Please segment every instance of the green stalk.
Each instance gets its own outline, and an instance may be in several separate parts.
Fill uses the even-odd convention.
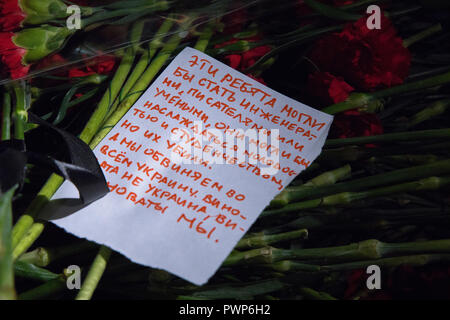
[[[265,280],[241,284],[224,284],[216,287],[197,291],[188,296],[178,296],[176,300],[198,300],[221,299],[248,299],[257,295],[261,295],[280,290],[288,286],[279,279],[268,279]]]
[[[433,163],[396,170],[380,174],[362,178],[327,186],[319,187],[304,186],[292,187],[286,189],[285,196],[290,202],[294,202],[303,199],[349,191],[358,191],[374,187],[414,180],[415,179],[420,179],[435,175],[441,175],[450,173],[450,159],[448,159]]]
[[[338,139],[330,139],[325,142],[325,147],[337,147],[349,145],[356,145],[372,143],[396,142],[409,141],[426,140],[439,139],[443,139],[450,138],[450,128],[448,129],[436,129],[417,131],[413,131],[396,133],[392,133],[380,135],[369,136],[352,138]]]
[[[10,140],[11,136],[11,97],[9,93],[5,91],[3,99],[2,120],[2,128],[1,139],[2,141],[9,140]]]
[[[101,246],[99,252],[95,258],[93,262],[78,294],[75,300],[90,300],[103,274],[112,251],[108,248],[104,246]]]
[[[325,292],[321,292],[314,290],[310,288],[305,287],[301,287],[300,289],[300,293],[304,295],[304,296],[313,300],[339,300]]]
[[[19,300],[41,300],[48,297],[61,292],[66,289],[66,281],[62,275],[56,279],[50,280],[39,286],[35,288],[29,290],[18,295]]]
[[[14,274],[13,267],[12,246],[11,239],[12,217],[12,198],[17,187],[14,187],[3,194],[0,193],[0,300],[11,300],[16,298],[16,295],[14,287]]]
[[[139,98],[141,95],[147,88],[156,75],[164,65],[178,46],[178,45],[182,39],[178,33],[171,37],[161,50],[147,69],[141,76],[132,89],[131,94],[118,105],[117,108],[105,122],[103,126],[90,143],[91,148],[95,148],[98,144],[120,120]]]
[[[372,93],[353,93],[344,101],[325,108],[321,111],[331,114],[336,114],[348,110],[366,106],[372,102],[388,97],[405,93],[421,90],[427,88],[439,86],[450,82],[450,72],[445,73],[425,79],[414,82],[406,83],[405,84],[389,88]]]
[[[344,271],[353,270],[357,269],[364,268],[371,265],[377,265],[382,268],[387,268],[396,267],[402,265],[406,265],[418,267],[437,262],[446,262],[450,261],[450,254],[424,254],[420,255],[404,256],[397,257],[385,258],[374,260],[352,262],[330,265],[321,266],[320,269],[324,271]]]
[[[13,112],[14,124],[14,138],[20,140],[24,140],[24,128],[27,121],[26,100],[24,88],[22,88],[20,84],[14,85],[14,91],[16,96],[16,100],[15,107]]]
[[[305,261],[309,260],[318,261],[324,261],[327,263],[333,263],[372,260],[395,256],[422,254],[445,253],[450,253],[450,239],[425,241],[398,243],[386,243],[375,239],[371,239],[342,246],[319,248],[297,249],[281,249],[268,247],[241,252],[232,253],[224,262],[223,266],[231,266],[250,263],[255,264],[271,264],[285,260],[298,260]]]
[[[211,38],[215,30],[217,25],[217,21],[214,20],[209,23],[206,26],[200,35],[195,46],[195,49],[204,52],[207,48]]]
[[[121,90],[118,98],[117,98],[105,117],[105,119],[109,118],[112,113],[116,110],[118,104],[128,97],[128,94],[147,67],[151,60],[162,45],[161,39],[168,33],[171,28],[173,24],[173,20],[170,15],[168,18],[164,20],[148,47],[148,50],[145,50],[143,54],[134,68]]]
[[[348,178],[351,174],[351,169],[350,165],[346,165],[342,167],[331,171],[329,171],[324,173],[310,180],[304,184],[298,187],[295,187],[296,192],[292,192],[289,188],[284,190],[271,201],[270,206],[273,207],[282,207],[295,200],[295,196],[298,192],[298,190],[307,189],[314,189],[320,186],[327,186],[335,184],[337,181],[342,180]]]
[[[301,210],[326,206],[345,205],[357,201],[370,198],[374,198],[383,196],[387,196],[398,193],[426,190],[436,190],[446,185],[450,184],[450,177],[430,177],[416,181],[374,189],[366,191],[356,192],[344,192],[311,200],[289,204],[280,209],[264,211],[260,217],[268,217],[272,215],[278,215],[293,212],[297,212]]]
[[[23,254],[18,260],[19,261],[33,264],[39,267],[43,267],[47,266],[50,262],[49,254],[47,250],[43,248],[38,248],[34,250]]]
[[[34,223],[38,213],[51,198],[65,180],[62,177],[53,173],[39,192],[37,196],[32,202],[26,212],[19,219],[13,229],[13,243],[14,251],[13,255],[15,259],[28,249],[42,232],[44,228],[44,222],[38,221]],[[128,75],[133,63],[136,54],[132,48],[128,48],[113,78],[109,87],[106,91],[99,103],[96,109],[85,126],[79,137],[83,141],[87,143],[90,141],[101,126],[111,104],[117,96],[124,82]]]
[[[447,108],[448,110],[450,106],[450,99],[446,99],[444,100],[440,100],[435,102],[429,106],[414,115],[408,122],[406,126],[406,128],[410,128],[430,119],[440,115],[446,112]],[[450,132],[449,135],[450,137]]]
[[[114,18],[136,14],[141,13],[142,15],[150,13],[157,11],[162,11],[168,9],[168,1],[162,0],[149,5],[142,6],[137,8],[133,6],[126,8],[104,11],[100,11],[92,15],[87,18],[82,19],[82,28],[106,20]]]
[[[287,272],[296,272],[300,271],[305,272],[319,272],[321,271],[321,267],[316,265],[310,264],[301,263],[296,261],[288,260],[283,260],[273,263],[273,264],[269,266],[274,270],[280,272],[286,273]]]
[[[404,47],[409,47],[413,44],[422,40],[434,34],[442,31],[442,26],[440,23],[432,26],[431,27],[424,30],[419,33],[412,36],[404,40],[403,43]]]
[[[238,243],[234,249],[244,249],[262,247],[270,245],[279,242],[297,239],[306,239],[308,235],[308,231],[305,229],[302,229],[279,234],[267,235],[262,232],[256,234],[252,234],[249,236],[243,237]]]

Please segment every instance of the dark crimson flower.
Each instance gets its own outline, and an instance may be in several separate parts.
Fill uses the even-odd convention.
[[[0,59],[1,63],[5,65],[7,69],[7,76],[9,76],[13,79],[17,79],[27,75],[30,67],[29,65],[23,64],[23,59],[27,52],[27,50],[21,47],[16,45],[13,41],[14,33],[10,32],[0,32]]]
[[[3,31],[12,31],[21,27],[23,23],[36,24],[42,24],[54,19],[64,18],[68,16],[66,4],[60,0],[37,0],[33,1],[27,0],[1,0],[0,5],[0,26]]]
[[[341,77],[337,77],[327,72],[316,72],[309,75],[307,87],[308,93],[322,104],[326,106],[344,101],[348,97],[350,92],[354,91],[354,88],[345,82],[345,80]]]
[[[382,87],[389,87],[401,84],[409,73],[411,58],[410,52],[403,45],[403,40],[396,35],[396,31],[389,19],[382,15],[381,29],[368,30],[366,23],[367,17],[362,18],[353,24],[347,24],[343,31],[325,36],[316,42],[309,56],[320,69],[342,77],[353,86],[362,90],[372,90]]]
[[[26,16],[25,12],[23,12],[19,5],[18,0],[2,0],[0,3],[0,26],[3,31],[10,31],[19,28]]]
[[[107,74],[113,70],[115,65],[115,57],[110,55],[103,55],[101,56],[97,56],[91,59],[87,60],[84,66],[77,68],[73,68],[68,71],[68,75],[70,78],[79,77],[83,77],[88,76],[94,74]]]
[[[334,138],[348,138],[366,136],[378,135],[383,134],[384,130],[380,120],[379,119],[376,114],[368,113],[364,113],[354,110],[349,110],[340,114],[336,115],[331,128],[330,136]],[[366,145],[369,147],[371,145]]]
[[[66,28],[47,25],[40,26],[42,27],[24,29],[15,33],[11,32],[0,32],[0,61],[7,68],[1,68],[5,73],[13,79],[17,79],[24,76],[28,73],[31,63],[34,63],[58,50],[63,45],[65,40],[72,32]]]

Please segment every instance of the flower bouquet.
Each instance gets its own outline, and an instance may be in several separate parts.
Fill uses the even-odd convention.
[[[117,299],[306,299],[311,300],[362,299],[449,298],[450,274],[449,188],[450,180],[450,100],[449,7],[447,1],[287,0],[222,0],[189,2],[174,0],[83,1],[79,0],[0,0],[0,77],[1,93],[0,196],[0,299]],[[187,46],[193,47],[285,95],[335,117],[321,155],[273,199],[206,285],[196,286],[165,271],[139,265],[107,247],[75,237],[43,219],[43,210],[66,178],[76,184],[82,198],[94,201],[106,192],[104,180],[90,153],[130,109],[174,57]],[[82,273],[79,290],[70,290],[67,285],[73,278],[75,264]],[[75,151],[87,157],[73,157]],[[376,279],[377,270],[382,270],[380,279]]]

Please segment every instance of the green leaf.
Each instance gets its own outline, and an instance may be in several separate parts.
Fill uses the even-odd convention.
[[[0,300],[11,300],[16,298],[16,295],[14,287],[14,279],[12,249],[11,231],[12,227],[12,198],[17,186],[15,186],[5,193],[0,195]]]
[[[318,2],[314,0],[305,0],[304,2],[316,12],[325,16],[336,20],[355,21],[361,18],[363,16],[361,15],[352,13]]]
[[[43,281],[47,281],[58,278],[59,275],[47,270],[43,268],[38,267],[30,263],[21,261],[16,261],[14,264],[14,269],[16,276]]]

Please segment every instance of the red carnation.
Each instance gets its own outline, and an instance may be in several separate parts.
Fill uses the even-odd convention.
[[[364,113],[354,110],[350,110],[343,113],[336,115],[330,132],[330,136],[334,138],[348,138],[366,136],[379,135],[384,133],[383,127],[381,122],[376,114],[368,113]]]
[[[338,76],[341,76],[352,85],[362,90],[372,90],[382,87],[389,87],[401,84],[408,75],[411,61],[411,56],[407,48],[403,47],[403,40],[396,35],[396,31],[391,23],[386,17],[382,16],[381,27],[380,31],[376,29],[372,30],[368,29],[366,23],[367,18],[365,17],[352,24],[348,24],[342,32],[328,35],[322,38],[316,43],[311,52],[311,58],[314,62],[321,70],[330,72]]]
[[[2,0],[0,3],[0,26],[2,31],[11,31],[20,27],[23,20],[25,19],[26,15],[22,10],[18,4],[18,0]]]
[[[327,72],[316,72],[309,75],[307,87],[309,94],[316,99],[322,104],[326,106],[344,101],[348,97],[350,92],[354,91],[354,88],[345,82],[345,80],[341,77],[337,77]]]
[[[9,75],[12,79],[16,79],[20,78],[24,76],[28,73],[30,66],[23,64],[23,58],[27,52],[27,50],[21,47],[16,46],[13,42],[12,38],[15,34],[11,32],[0,32],[0,60],[7,68]]]
[[[94,74],[108,74],[114,68],[115,64],[115,57],[110,55],[104,55],[102,56],[98,56],[88,60],[84,66],[79,68],[73,68],[68,71],[68,75],[70,78],[77,77],[83,77],[88,76]]]

